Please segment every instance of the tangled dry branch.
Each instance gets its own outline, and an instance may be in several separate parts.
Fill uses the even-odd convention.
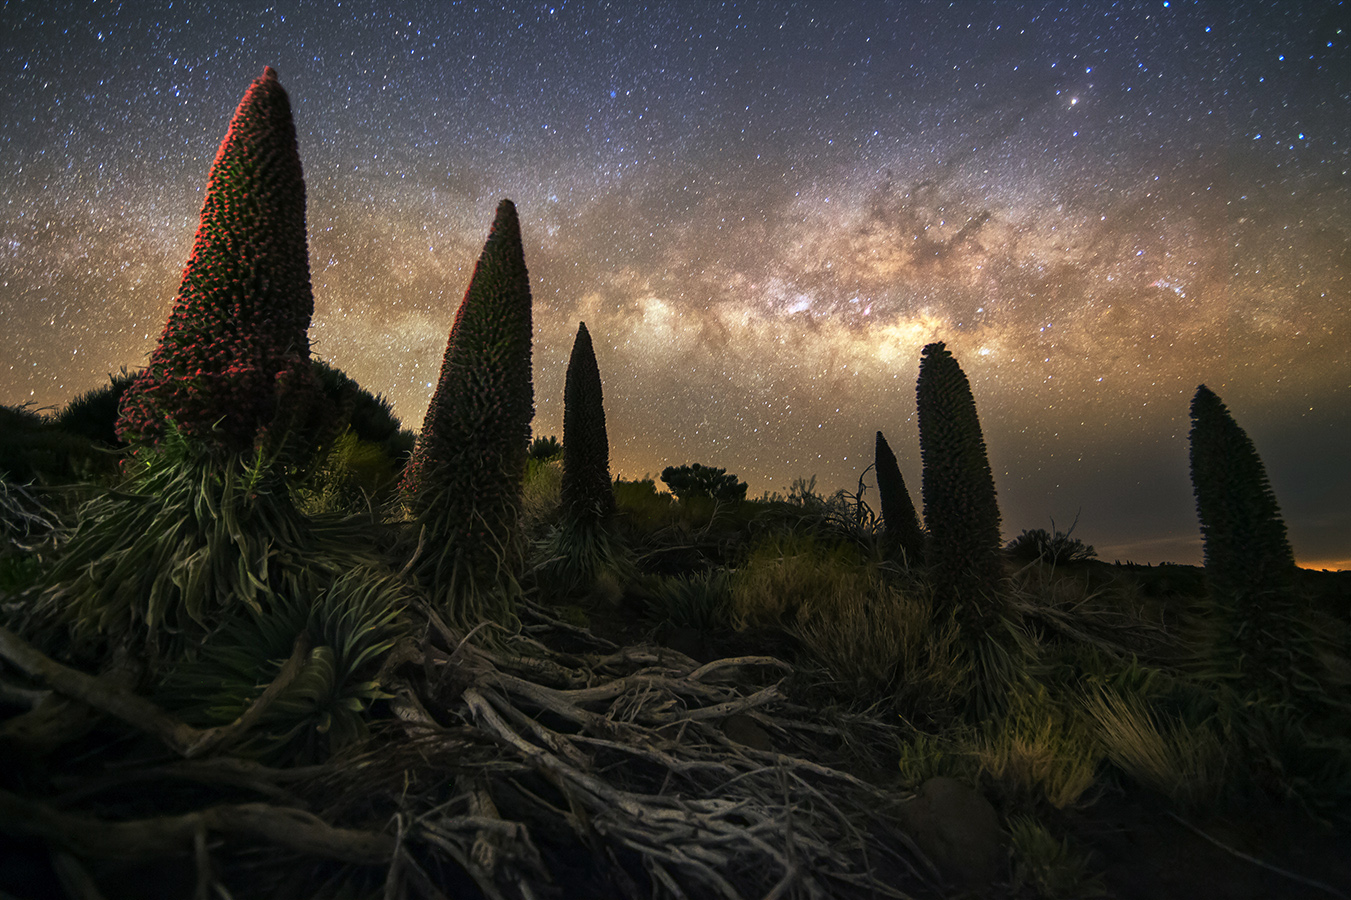
[[[58,806],[11,794],[0,795],[0,815],[10,832],[45,839],[57,853],[91,858],[114,852],[142,858],[198,853],[200,872],[213,872],[206,835],[304,857],[336,859],[378,876],[384,897],[440,897],[447,872],[458,872],[491,899],[568,896],[679,897],[904,897],[935,892],[932,870],[901,827],[898,811],[906,795],[869,784],[831,761],[880,739],[882,725],[864,716],[829,715],[791,703],[782,684],[791,667],[772,657],[745,656],[700,664],[668,648],[646,645],[578,653],[548,649],[541,639],[579,636],[538,628],[493,642],[475,642],[426,609],[428,633],[391,654],[385,681],[394,691],[391,721],[360,752],[302,769],[275,769],[228,755],[228,746],[258,720],[250,715],[209,739],[122,688],[94,689],[99,679],[62,667],[9,633],[0,635],[0,655],[36,680],[160,739],[181,761],[153,760],[63,784]],[[177,815],[116,821],[79,811],[120,786],[185,783],[265,796],[267,802],[221,803]]]

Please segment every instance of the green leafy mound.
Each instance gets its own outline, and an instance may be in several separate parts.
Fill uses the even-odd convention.
[[[67,546],[47,577],[48,586],[33,609],[37,620],[70,629],[78,646],[108,641],[146,648],[154,656],[175,657],[212,632],[219,623],[242,607],[263,614],[268,594],[294,592],[306,566],[307,548],[313,539],[308,521],[297,511],[265,461],[203,459],[189,449],[186,438],[170,433],[158,452],[138,458],[117,491],[100,494],[80,508]]]
[[[171,314],[147,368],[137,377],[122,399],[118,438],[132,444],[160,444],[172,428],[196,449],[210,453],[247,452],[260,445],[272,451],[318,427],[318,390],[309,362],[308,328],[313,309],[305,221],[305,189],[289,99],[269,66],[252,84],[239,104],[213,164],[195,242]]]
[[[308,648],[298,674],[268,708],[257,727],[235,751],[267,760],[303,764],[322,760],[368,736],[366,715],[372,702],[388,698],[377,676],[384,655],[406,630],[403,614],[413,595],[411,585],[388,570],[367,564],[331,574],[329,582],[317,585],[315,597],[276,597],[265,611],[238,610],[217,629],[200,653],[170,669],[159,692],[162,700],[192,724],[210,728],[237,720],[277,675],[300,637]]]

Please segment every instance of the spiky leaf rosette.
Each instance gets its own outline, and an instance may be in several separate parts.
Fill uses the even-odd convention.
[[[935,342],[923,347],[917,387],[917,410],[923,471],[922,490],[925,520],[929,535],[927,553],[937,589],[949,599],[978,604],[982,596],[997,594],[1002,577],[1000,517],[991,469],[969,381],[943,342]]]
[[[609,466],[608,442],[603,405],[602,386],[591,338],[584,323],[580,323],[571,354],[566,376],[564,402],[563,469],[561,487],[563,515],[577,522],[598,523],[608,519],[615,509]]]
[[[1190,470],[1204,544],[1204,559],[1208,584],[1221,621],[1216,647],[1230,673],[1248,678],[1291,673],[1293,660],[1289,659],[1299,628],[1292,593],[1296,565],[1284,523],[1263,464],[1251,440],[1216,394],[1202,384],[1196,391],[1190,409]]]
[[[887,540],[903,551],[906,563],[917,564],[923,557],[924,537],[918,516],[901,474],[897,460],[882,432],[877,431],[875,445],[875,466],[881,511]]]
[[[158,348],[123,400],[117,434],[128,443],[159,444],[169,423],[194,447],[205,451],[247,451],[317,424],[309,420],[317,392],[309,363],[308,328],[313,308],[305,223],[305,190],[289,99],[270,66],[250,86],[235,113],[212,167],[193,250]]]
[[[450,333],[440,376],[403,482],[404,499],[418,527],[425,530],[416,570],[425,583],[449,604],[451,616],[468,626],[488,617],[500,620],[512,616],[502,589],[512,584],[519,553],[518,520],[533,408],[531,368],[532,310],[529,282],[516,210],[510,199],[502,201]]]

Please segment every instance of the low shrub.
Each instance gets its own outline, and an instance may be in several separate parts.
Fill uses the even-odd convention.
[[[748,562],[735,574],[730,619],[736,628],[775,626],[795,637],[832,675],[841,692],[866,703],[895,691],[910,702],[945,705],[961,692],[962,667],[957,657],[956,629],[952,622],[935,623],[931,596],[919,585],[904,589],[893,584],[851,544],[824,542],[811,535],[779,534],[763,539],[752,548]]]
[[[637,530],[649,533],[673,524],[677,518],[673,509],[674,499],[671,494],[659,491],[654,480],[649,477],[633,481],[618,479],[613,484],[617,510],[621,517]]]
[[[1025,530],[1005,547],[1006,551],[1014,559],[1027,562],[1038,561],[1054,565],[1079,563],[1096,558],[1097,554],[1092,546],[1070,536],[1071,532],[1049,532],[1045,529]]]

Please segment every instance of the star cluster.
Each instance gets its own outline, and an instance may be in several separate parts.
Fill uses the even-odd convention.
[[[417,428],[432,392],[446,336],[499,198],[512,197],[520,212],[535,300],[536,434],[561,433],[563,375],[578,320],[591,331],[604,384],[614,468],[629,478],[691,461],[728,467],[761,493],[815,474],[819,488],[856,487],[883,429],[914,492],[920,485],[913,393],[921,346],[943,339],[972,378],[1009,538],[1022,529],[1069,524],[1105,558],[1199,562],[1200,544],[1187,470],[1188,401],[1200,382],[1218,392],[1262,453],[1302,564],[1351,566],[1351,280],[1351,14],[1344,2],[1241,4],[801,3],[282,3],[276,5],[96,2],[74,6],[13,2],[0,9],[0,66],[10,87],[0,99],[1,402],[53,407],[146,359],[162,327],[192,242],[207,171],[239,96],[265,64],[275,67],[293,102],[307,187],[316,353],[392,400],[405,424]]]

